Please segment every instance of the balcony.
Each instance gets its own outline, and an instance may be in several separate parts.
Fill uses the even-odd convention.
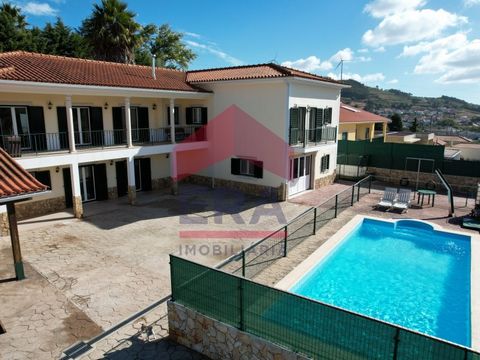
[[[298,129],[290,128],[290,140],[289,144],[292,146],[301,146],[305,147],[310,146],[316,146],[322,144],[326,144],[332,142],[336,142],[337,138],[337,127],[333,126],[324,126],[319,128],[311,129]]]
[[[19,157],[23,155],[39,155],[45,153],[62,152],[69,151],[69,138],[67,132],[60,132],[56,133],[46,133],[14,135],[0,135],[0,146],[5,149],[8,153],[15,157]],[[127,146],[127,135],[126,130],[121,129],[119,130],[102,130],[78,132],[74,132],[75,146],[77,150],[90,149],[102,149],[106,148]],[[158,128],[132,129],[132,143],[137,146],[147,146],[167,144],[172,144],[171,130],[169,126],[162,128]],[[175,126],[175,142],[194,142],[206,140],[206,129],[201,126]]]

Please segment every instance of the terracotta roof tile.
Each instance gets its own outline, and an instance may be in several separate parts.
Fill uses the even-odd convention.
[[[153,79],[151,67],[145,66],[121,64],[109,62],[72,58],[19,51],[0,54],[0,79],[7,80],[86,85],[137,88],[182,91],[205,91],[186,83],[186,72],[170,69],[156,68],[156,79]]]
[[[40,192],[47,191],[48,187],[37,180],[14,160],[6,151],[0,148],[0,201],[4,201],[10,198],[22,195],[26,195]]]
[[[373,122],[378,123],[391,122],[391,120],[387,118],[374,114],[370,112],[353,107],[341,103],[340,110],[340,123],[358,123]]]
[[[292,77],[298,77],[325,82],[340,84],[341,83],[330,78],[317,75],[279,65],[271,63],[266,64],[250,65],[233,67],[217,68],[191,71],[187,72],[187,81],[191,83],[196,83],[216,81],[236,80],[257,79]]]

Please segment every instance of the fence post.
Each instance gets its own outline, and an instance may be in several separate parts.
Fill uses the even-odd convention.
[[[338,210],[338,193],[335,197],[335,211],[334,218],[338,217],[337,216]]]
[[[372,178],[371,174],[369,177],[369,182],[368,193],[370,194],[371,192]]]
[[[357,195],[357,202],[359,202],[360,198],[361,184],[358,184]]]
[[[354,195],[355,191],[355,187],[353,184],[352,188],[351,201],[351,206],[353,206],[354,202]]]
[[[394,345],[393,360],[396,360],[398,356],[398,349],[400,333],[400,327],[399,329],[397,326],[396,331],[394,338]]]
[[[246,271],[246,265],[245,252],[246,251],[242,250],[242,276],[245,277]]]
[[[287,241],[288,235],[287,230],[288,232],[287,224],[284,228],[284,255],[282,256],[287,257]]]
[[[240,278],[239,279],[239,303],[240,301],[239,308],[240,312],[239,317],[239,329],[242,331],[244,331],[245,327],[244,320],[244,293],[243,284],[244,280]]]
[[[316,221],[317,213],[317,209],[315,206],[314,211],[313,226],[313,235],[317,234],[316,233]]]

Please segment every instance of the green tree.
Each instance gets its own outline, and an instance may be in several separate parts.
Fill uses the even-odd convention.
[[[146,65],[151,65],[151,56],[152,54],[156,56],[156,65],[160,67],[164,67],[180,69],[187,69],[189,64],[196,58],[196,54],[182,42],[183,34],[172,30],[168,24],[163,24],[158,29],[154,27],[152,36],[145,35],[148,39],[136,53],[136,63]]]
[[[21,9],[9,3],[3,3],[0,7],[0,52],[19,50],[27,50],[29,41],[28,36],[27,23],[24,15],[21,14]]]
[[[403,125],[401,117],[398,113],[396,113],[391,116],[391,122],[389,125],[389,130],[392,131],[400,131],[403,129]]]
[[[36,50],[48,54],[85,58],[89,56],[90,51],[83,37],[75,31],[65,25],[61,19],[59,17],[54,24],[48,23],[45,26],[39,38],[39,40],[44,47],[40,50]]]
[[[414,120],[409,129],[411,132],[416,133],[418,128],[418,120],[416,116],[414,119]]]
[[[134,63],[135,50],[143,43],[143,37],[142,26],[135,21],[135,13],[127,9],[127,4],[119,0],[102,0],[100,4],[94,4],[92,14],[82,22],[80,31],[90,46],[91,46],[93,57],[97,59],[102,60],[125,63]]]

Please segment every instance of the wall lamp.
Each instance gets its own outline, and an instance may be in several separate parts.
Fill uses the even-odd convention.
[[[49,110],[51,110],[53,106],[52,102],[50,100],[47,105]]]
[[[60,169],[58,166],[55,168],[55,172],[58,173],[59,173]]]
[[[155,110],[157,109],[157,106],[155,102],[152,106],[152,109]]]
[[[105,102],[104,107],[105,110],[107,110],[109,105],[108,102]]]

